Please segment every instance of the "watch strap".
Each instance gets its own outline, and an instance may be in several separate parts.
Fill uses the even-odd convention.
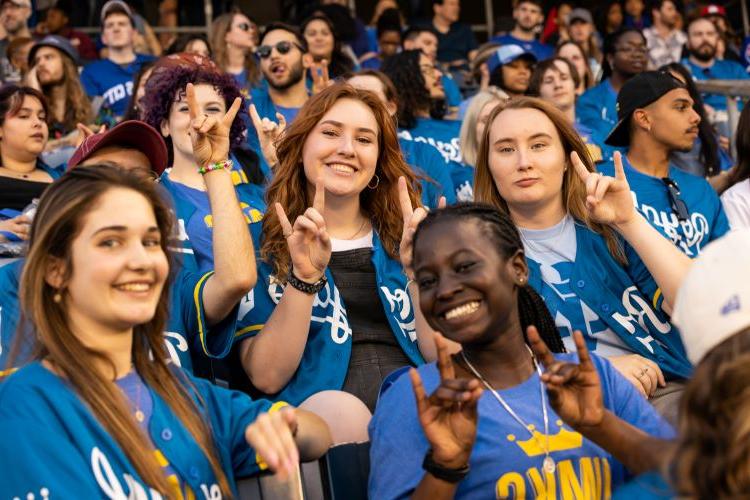
[[[324,288],[327,282],[327,278],[324,274],[319,280],[314,283],[309,283],[297,278],[292,270],[289,274],[287,281],[287,283],[297,290],[309,295],[314,295]]]
[[[454,484],[462,481],[469,472],[470,468],[468,463],[464,466],[460,468],[447,468],[436,463],[433,458],[433,451],[431,448],[425,455],[422,465],[422,468],[433,476],[441,480]]]

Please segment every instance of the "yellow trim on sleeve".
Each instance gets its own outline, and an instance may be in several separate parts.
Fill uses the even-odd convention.
[[[236,330],[235,337],[238,337],[246,333],[257,331],[261,330],[264,326],[264,324],[255,324],[257,325],[252,325],[241,329],[237,331]]]
[[[657,288],[652,300],[653,306],[655,309],[659,309],[659,307],[657,304],[662,294],[662,292],[661,288]]]
[[[196,309],[196,313],[198,321],[199,337],[202,348],[206,356],[210,356],[210,355],[206,346],[206,338],[205,340],[206,333],[202,327],[203,319],[201,313],[201,289],[204,283],[210,276],[214,274],[214,271],[210,271],[202,276],[197,283],[194,289],[194,304]]]
[[[18,367],[14,367],[4,370],[0,370],[0,378],[9,376],[15,372],[20,368]]]

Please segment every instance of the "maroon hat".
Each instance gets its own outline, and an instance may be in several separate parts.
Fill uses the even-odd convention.
[[[146,155],[150,162],[153,171],[159,175],[168,167],[168,153],[166,145],[160,134],[152,127],[143,121],[135,120],[129,120],[121,123],[109,130],[89,136],[83,142],[76,150],[68,163],[67,168],[70,169],[80,164],[96,152],[106,147],[113,146],[135,149]]]

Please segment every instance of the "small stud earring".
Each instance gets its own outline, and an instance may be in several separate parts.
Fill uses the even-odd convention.
[[[58,290],[53,296],[53,301],[58,304],[61,303],[62,300],[62,296],[60,292]]]

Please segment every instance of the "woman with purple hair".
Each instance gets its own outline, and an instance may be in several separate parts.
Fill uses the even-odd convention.
[[[147,83],[142,101],[144,121],[160,131],[168,146],[170,166],[161,176],[160,182],[173,198],[179,228],[180,252],[184,254],[185,266],[201,270],[213,269],[212,225],[211,208],[202,174],[194,157],[189,131],[190,117],[186,95],[186,85],[193,83],[199,116],[223,116],[236,98],[242,96],[233,77],[223,72],[210,59],[194,54],[181,53],[164,57],[157,62]],[[233,153],[228,161],[213,167],[231,169],[238,199],[248,224],[259,221],[265,208],[261,187],[251,182]],[[244,140],[246,112],[243,105],[233,123],[230,132],[230,144],[235,153]]]

